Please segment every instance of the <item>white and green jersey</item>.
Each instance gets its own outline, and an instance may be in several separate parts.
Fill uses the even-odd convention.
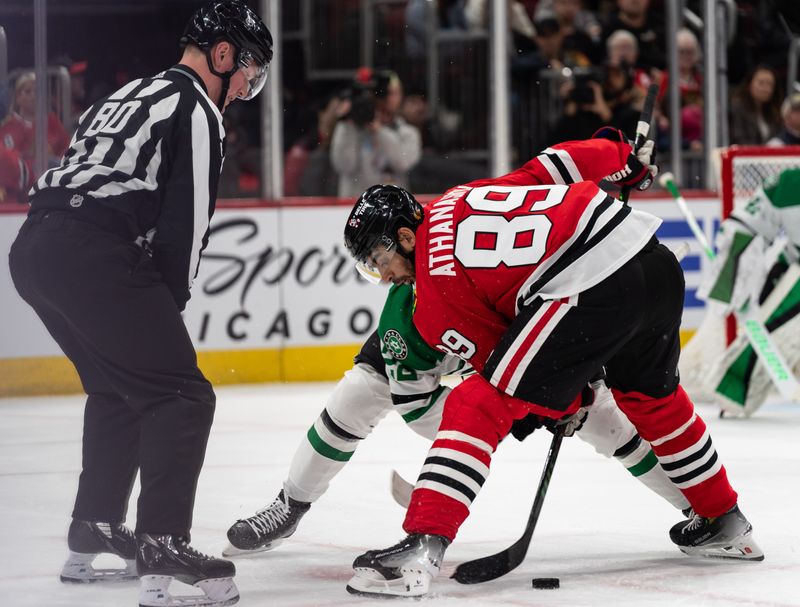
[[[796,259],[800,249],[800,168],[786,170],[767,179],[752,198],[735,209],[722,224],[716,239],[718,252],[711,276],[700,289],[700,296],[713,301],[738,307],[749,294],[760,290],[769,268],[760,263],[766,254],[767,246],[782,234],[788,239],[789,257]]]
[[[441,416],[441,409],[450,389],[440,383],[444,375],[463,374],[471,371],[470,367],[459,358],[434,349],[425,342],[413,324],[413,314],[415,303],[415,294],[413,286],[404,284],[391,287],[378,324],[378,332],[381,342],[381,352],[386,368],[393,407],[413,429],[424,436],[431,438],[435,435]]]

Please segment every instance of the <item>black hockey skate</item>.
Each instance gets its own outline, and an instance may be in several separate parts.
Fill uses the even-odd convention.
[[[193,607],[220,607],[236,603],[239,599],[238,590],[233,580],[235,573],[235,565],[229,561],[205,555],[190,547],[185,537],[174,535],[160,535],[140,534],[136,537],[138,545],[136,560],[141,582],[139,601],[140,607],[165,607],[170,606]],[[204,595],[190,595],[184,596],[170,595],[169,586],[173,579],[203,590]]]
[[[371,596],[387,596],[416,597],[425,595],[429,589],[431,580],[438,574],[444,554],[451,540],[439,535],[412,534],[387,549],[370,551],[356,558],[353,564],[355,575],[349,580],[346,590],[352,594]]]
[[[69,556],[61,571],[60,581],[70,583],[83,583],[103,581],[125,581],[137,579],[136,562],[136,542],[132,531],[121,524],[73,520],[69,528],[68,537]],[[125,568],[113,568],[95,569],[92,563],[99,554],[111,554],[125,560]]]
[[[230,544],[223,552],[223,556],[232,556],[259,552],[273,549],[294,533],[301,519],[311,507],[311,503],[298,501],[286,496],[282,489],[276,499],[267,507],[259,511],[253,516],[247,519],[239,520],[230,527],[227,533]]]
[[[705,517],[695,514],[687,521],[683,521],[670,528],[670,537],[683,553],[690,555],[717,558],[727,558],[758,561],[764,560],[763,550],[752,540],[752,526],[738,508],[736,504],[729,511],[719,517]]]

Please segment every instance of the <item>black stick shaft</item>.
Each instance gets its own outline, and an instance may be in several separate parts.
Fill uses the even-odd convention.
[[[527,553],[550,482],[563,438],[563,431],[559,428],[555,433],[551,443],[529,517],[523,534],[513,545],[498,553],[463,563],[457,567],[452,577],[458,582],[464,584],[472,584],[486,582],[500,577],[510,572],[522,563]]]
[[[647,93],[639,119],[637,123],[633,146],[633,152],[636,153],[646,141],[650,131],[655,104],[659,88],[657,84],[651,84],[648,88]],[[630,196],[631,186],[623,186],[619,199],[626,203]]]

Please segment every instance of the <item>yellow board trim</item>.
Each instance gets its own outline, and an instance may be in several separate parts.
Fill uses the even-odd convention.
[[[213,351],[202,351],[198,353],[198,363],[206,377],[215,385],[250,383],[280,382],[334,381],[341,378],[344,372],[352,366],[353,357],[358,353],[361,345],[345,345],[253,350]],[[79,393],[83,391],[75,368],[67,358],[62,356],[0,359],[0,397],[66,394]],[[695,331],[681,329],[681,346],[685,344]]]
[[[214,385],[273,382],[335,381],[342,377],[343,373],[352,366],[354,357],[360,349],[360,345],[346,345],[274,349],[227,351],[202,351],[198,353],[198,364],[205,375]],[[79,378],[72,363],[64,356],[0,359],[0,397],[80,393],[83,391]]]

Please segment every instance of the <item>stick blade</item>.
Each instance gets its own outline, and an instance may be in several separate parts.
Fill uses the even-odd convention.
[[[390,486],[392,496],[396,503],[402,507],[407,509],[411,499],[411,495],[414,489],[413,485],[402,478],[396,470],[392,470],[391,475],[391,482]]]
[[[451,577],[461,584],[477,584],[493,580],[503,576],[518,565],[509,562],[509,558],[508,549],[499,553],[459,564]]]

